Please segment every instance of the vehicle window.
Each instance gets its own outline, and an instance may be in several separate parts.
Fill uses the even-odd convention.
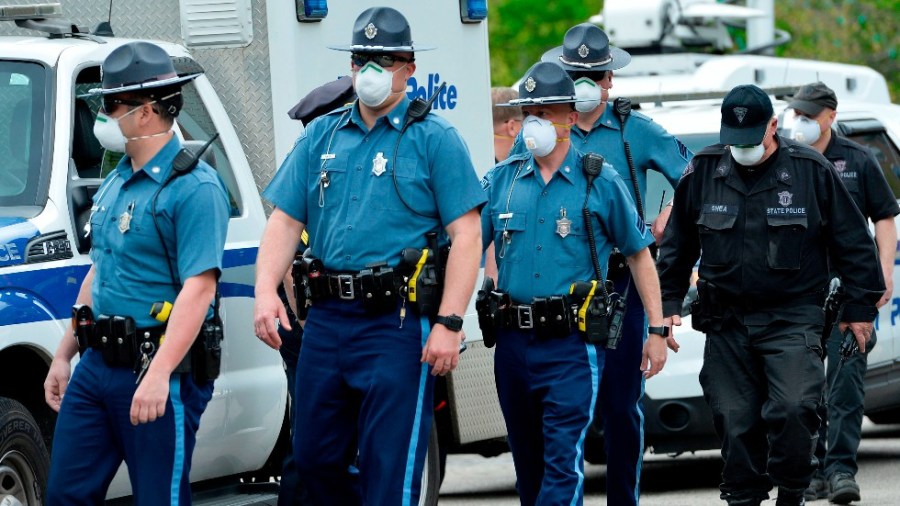
[[[891,187],[896,198],[900,198],[900,152],[897,147],[887,135],[883,128],[879,131],[857,132],[850,133],[847,137],[856,142],[868,147],[874,154],[876,159],[880,165],[888,182]]]
[[[44,156],[43,139],[48,135],[46,101],[46,69],[41,64],[26,62],[2,61],[0,65],[0,208],[42,206],[47,197],[45,183],[48,176],[44,161],[48,156]]]
[[[187,141],[205,141],[211,138],[216,132],[214,124],[193,83],[188,83],[182,89],[184,105],[176,121],[183,139]],[[242,212],[242,204],[233,170],[224,149],[221,138],[217,138],[208,149],[203,158],[212,164],[217,171],[225,185],[227,191],[231,209],[231,216],[240,216]],[[80,177],[105,177],[114,169],[122,155],[104,150],[95,175],[91,162],[83,162],[78,159],[79,143],[78,123],[76,120],[76,131],[73,136],[73,156]],[[81,71],[76,86],[76,116],[78,112],[78,100],[84,101],[94,118],[100,106],[100,98],[85,94],[91,89],[100,87],[99,78],[99,68],[94,67]],[[95,140],[92,130],[84,133],[80,136]]]

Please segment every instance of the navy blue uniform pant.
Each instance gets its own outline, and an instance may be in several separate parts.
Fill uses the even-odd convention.
[[[603,350],[586,343],[578,333],[562,338],[537,338],[532,331],[514,330],[501,330],[496,341],[495,372],[499,401],[505,420],[517,478],[517,488],[521,505],[583,505],[584,469],[583,452],[585,437],[593,417],[604,361]]]
[[[318,301],[311,307],[306,324],[297,370],[295,391],[303,393],[296,398],[294,433],[294,454],[299,477],[313,505],[417,505],[421,486],[421,478],[433,414],[433,378],[429,366],[420,362],[423,347],[430,331],[429,321],[409,309],[400,329],[399,307],[389,314],[368,315],[359,302],[330,299]]]
[[[165,414],[153,422],[133,426],[130,421],[130,410],[134,393],[136,376],[131,368],[108,367],[98,352],[89,349],[75,368],[62,403],[55,430],[46,504],[50,506],[96,505],[104,503],[107,489],[122,461],[126,462],[136,505],[191,505],[191,492],[189,478],[191,459],[201,416],[213,393],[213,381],[197,386],[189,374],[172,375]]]
[[[773,485],[792,490],[803,490],[808,486],[816,465],[813,453],[820,421],[817,411],[823,392],[825,380],[820,337],[823,325],[785,322],[774,315],[768,325],[745,325],[733,317],[725,320],[720,331],[710,332],[707,337],[700,379],[704,394],[713,414],[714,425],[721,441],[724,464],[720,488],[723,498],[733,503],[750,499],[766,499]]]
[[[861,437],[861,428],[864,409],[865,386],[864,381],[867,369],[867,357],[878,341],[874,330],[864,353],[855,353],[842,361],[839,350],[842,336],[836,325],[827,342],[827,375],[825,399],[819,413],[823,421],[820,428],[816,454],[821,469],[826,478],[838,472],[845,473],[855,476],[858,470],[857,455]]]
[[[644,415],[642,409],[642,401],[644,393],[644,377],[640,368],[648,324],[643,304],[630,273],[626,268],[625,274],[614,281],[617,293],[624,294],[627,288],[626,310],[622,334],[616,349],[607,349],[600,390],[598,409],[603,424],[604,442],[607,455],[607,491],[608,503],[623,506],[635,506],[639,504],[640,478],[644,448]]]

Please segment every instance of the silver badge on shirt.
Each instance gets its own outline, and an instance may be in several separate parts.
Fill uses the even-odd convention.
[[[135,205],[133,200],[129,205],[127,209],[119,216],[118,223],[118,228],[121,234],[125,234],[130,228],[130,223],[132,219]]]
[[[373,160],[372,172],[376,177],[382,175],[386,170],[387,159],[384,157],[382,152],[378,152],[376,156]]]
[[[557,225],[556,232],[560,237],[565,238],[571,231],[571,226],[572,222],[567,217],[567,212],[565,208],[560,208],[560,218],[555,221]]]

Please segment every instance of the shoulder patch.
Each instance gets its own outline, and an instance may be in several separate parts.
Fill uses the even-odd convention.
[[[480,182],[482,189],[486,191],[486,190],[490,188],[494,174],[494,173],[497,168],[497,165],[488,171],[482,178]]]

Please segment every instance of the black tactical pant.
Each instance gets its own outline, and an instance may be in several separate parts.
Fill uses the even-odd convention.
[[[723,469],[722,498],[734,503],[751,498],[766,499],[773,485],[795,490],[807,488],[817,464],[813,455],[820,421],[817,410],[822,398],[825,379],[820,337],[822,324],[794,323],[780,320],[777,311],[770,311],[771,315],[752,314],[732,316],[724,319],[721,330],[708,333],[700,379],[705,398],[712,410],[715,428],[722,443]],[[769,323],[749,325],[747,321]]]
[[[819,433],[816,455],[819,461],[819,467],[826,479],[836,472],[846,473],[855,476],[858,470],[857,454],[861,439],[861,426],[864,413],[865,377],[867,369],[867,358],[877,341],[876,332],[872,332],[871,339],[867,344],[865,353],[855,353],[842,361],[838,350],[843,337],[836,325],[827,342],[827,385],[824,404],[820,408],[819,413],[823,421]]]

